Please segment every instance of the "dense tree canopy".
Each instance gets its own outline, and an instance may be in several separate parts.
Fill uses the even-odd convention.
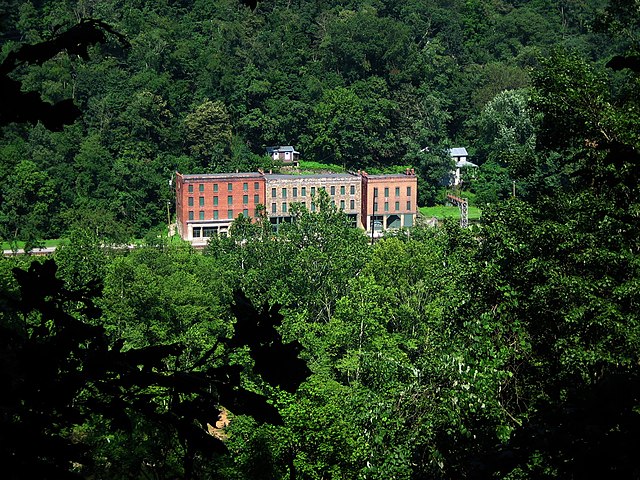
[[[2,36],[3,74],[11,88],[31,93],[28,102],[74,104],[83,113],[74,124],[54,133],[37,126],[18,126],[13,122],[29,109],[14,108],[2,118],[3,130],[0,153],[3,165],[14,165],[19,161],[32,161],[56,188],[57,198],[49,204],[48,222],[36,221],[22,233],[8,225],[2,235],[5,240],[60,236],[74,223],[66,210],[99,209],[139,236],[165,219],[163,202],[169,197],[166,185],[173,170],[204,172],[258,168],[266,145],[294,144],[303,158],[359,168],[411,165],[425,177],[423,202],[433,203],[441,166],[419,156],[420,150],[444,151],[450,146],[464,146],[479,153],[477,160],[505,153],[519,156],[520,149],[497,144],[521,140],[529,127],[503,124],[499,131],[502,140],[489,138],[487,116],[505,115],[492,112],[504,90],[523,89],[531,85],[529,68],[549,53],[551,46],[563,45],[598,59],[606,59],[609,52],[628,41],[623,33],[606,42],[607,25],[622,32],[617,6],[603,16],[601,2],[551,4],[547,2],[428,2],[411,0],[309,3],[272,0],[261,2],[252,10],[236,0],[222,0],[144,4],[109,2],[73,4],[54,0],[43,3],[19,1],[7,3]],[[39,44],[50,38],[56,47],[30,58],[32,50],[18,50],[22,44]],[[11,216],[13,201],[2,203],[2,215]],[[83,44],[69,45],[70,38],[85,38]],[[591,28],[596,18],[602,19],[597,29]],[[13,195],[2,187],[1,197]],[[46,126],[53,115],[41,118]]]
[[[91,478],[441,478],[637,478],[636,444],[640,429],[640,331],[638,286],[640,277],[640,119],[637,14],[634,2],[484,2],[478,1],[260,2],[253,11],[231,0],[151,4],[6,2],[0,8],[17,7],[3,22],[5,59],[20,40],[32,43],[54,37],[84,16],[99,17],[128,38],[129,50],[110,33],[78,58],[63,49],[45,61],[15,66],[11,78],[51,102],[72,99],[85,111],[81,119],[57,131],[27,123],[7,123],[0,144],[0,167],[5,179],[0,207],[0,232],[5,239],[35,241],[50,233],[68,233],[70,242],[42,263],[11,257],[0,262],[0,374],[7,387],[0,410],[0,452],[8,472]],[[267,218],[234,220],[229,236],[213,237],[203,253],[151,231],[141,247],[131,251],[111,246],[160,222],[171,194],[166,182],[175,167],[211,171],[237,165],[257,165],[263,145],[291,140],[307,155],[352,166],[385,166],[400,158],[420,171],[423,203],[437,197],[437,179],[450,168],[447,147],[465,142],[482,163],[476,195],[488,204],[479,225],[466,230],[449,221],[436,228],[415,228],[385,235],[373,244],[323,194],[316,198],[318,213],[293,204],[291,221],[274,233]]]

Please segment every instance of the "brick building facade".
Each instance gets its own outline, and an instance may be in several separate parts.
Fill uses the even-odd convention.
[[[218,233],[226,233],[233,220],[242,214],[250,218],[256,217],[256,207],[260,204],[264,205],[265,193],[265,180],[263,174],[257,173],[196,174],[184,175],[176,172],[176,213],[178,230],[181,237],[194,243],[206,243],[207,238]]]
[[[370,233],[373,226],[374,235],[381,235],[384,230],[414,226],[417,209],[417,178],[413,169],[408,169],[402,174],[369,175],[365,172],[361,172],[362,182],[362,216],[364,229]]]
[[[306,209],[313,212],[316,208],[314,200],[320,189],[324,190],[337,208],[345,212],[353,222],[354,226],[361,226],[361,179],[359,175],[351,174],[283,175],[279,174],[265,174],[265,205],[267,214],[272,224],[277,225],[289,219],[291,203],[302,203]]]

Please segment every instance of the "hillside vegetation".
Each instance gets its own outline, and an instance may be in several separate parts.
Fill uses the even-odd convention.
[[[142,237],[148,229],[166,221],[166,202],[174,199],[168,182],[173,172],[194,173],[252,170],[265,166],[264,146],[292,143],[302,154],[302,159],[352,168],[379,168],[389,165],[413,165],[421,175],[420,204],[431,205],[438,199],[437,183],[449,168],[446,147],[467,146],[476,162],[492,161],[480,200],[486,203],[508,196],[509,188],[504,188],[508,155],[529,159],[533,119],[522,102],[532,82],[531,73],[554,47],[565,46],[600,64],[626,40],[613,41],[593,29],[605,6],[600,2],[509,2],[400,0],[353,2],[261,1],[253,12],[236,0],[121,2],[11,1],[2,4],[2,51],[4,55],[23,43],[35,43],[51,38],[85,18],[98,18],[124,37],[129,46],[114,35],[107,33],[107,42],[89,48],[87,60],[64,52],[41,64],[25,64],[12,75],[21,80],[23,90],[39,92],[45,101],[73,100],[83,113],[78,121],[56,133],[37,125],[5,126],[0,143],[0,173],[6,180],[0,187],[0,235],[5,241],[62,237],[74,223],[95,227],[101,235],[119,238]],[[519,124],[512,125],[514,108]]]
[[[21,41],[34,43],[87,16],[99,17],[128,38],[130,49],[116,38],[94,45],[87,60],[63,52],[41,65],[21,65],[12,75],[50,100],[73,98],[84,115],[58,132],[26,122],[5,125],[0,143],[2,238],[31,241],[64,234],[69,242],[42,264],[21,256],[0,261],[0,457],[6,478],[437,479],[638,478],[637,445],[640,432],[640,89],[639,15],[636,1],[470,1],[260,2],[254,11],[232,0],[161,2],[3,2],[3,54]],[[462,184],[482,209],[481,221],[464,230],[454,218],[435,228],[414,228],[385,235],[373,244],[320,194],[317,214],[293,205],[292,219],[275,234],[267,221],[235,220],[228,236],[213,237],[203,253],[168,239],[159,225],[166,216],[170,173],[252,169],[264,164],[263,144],[294,144],[308,162],[372,169],[411,165],[420,173],[421,207],[442,198],[437,181],[449,168],[446,147],[466,144],[480,168]],[[150,228],[141,247],[128,252],[106,247]]]

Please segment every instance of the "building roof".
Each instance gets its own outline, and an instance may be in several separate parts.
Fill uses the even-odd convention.
[[[457,162],[456,163],[456,168],[475,167],[477,167],[477,165],[464,159]]]
[[[465,147],[457,147],[449,149],[450,155],[453,157],[464,156],[468,156],[468,154]]]
[[[297,175],[285,174],[271,174],[265,173],[264,176],[267,180],[302,179],[333,179],[337,180],[340,179],[349,180],[358,179],[359,177],[355,175],[347,173],[332,173],[310,174]]]
[[[367,174],[368,179],[371,180],[376,180],[393,179],[391,178],[398,179],[411,179],[416,178],[415,174],[411,174],[407,175],[408,174],[399,173],[401,174]]]
[[[183,179],[185,181],[212,180],[218,179],[239,178],[258,178],[263,176],[258,172],[241,172],[237,173],[226,173],[204,174],[179,174]]]
[[[266,150],[268,154],[272,154],[276,152],[287,152],[300,153],[295,150],[293,146],[287,145],[289,146],[270,146],[266,147]]]

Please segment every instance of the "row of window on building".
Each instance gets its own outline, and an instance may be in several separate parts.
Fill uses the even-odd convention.
[[[303,187],[291,187],[292,195],[293,198],[297,198],[299,193],[301,197],[307,197],[307,187],[301,186]],[[287,198],[288,192],[288,188],[284,187],[281,190],[282,198]],[[349,191],[350,195],[356,195],[356,189],[355,185],[350,185]],[[335,196],[336,194],[336,186],[330,186],[330,195]],[[272,198],[277,197],[277,188],[273,187],[271,190],[271,194]],[[340,188],[340,195],[346,195],[346,186],[342,185]],[[389,198],[390,189],[387,187],[384,188],[384,197]],[[213,183],[213,192],[219,192],[219,183]],[[194,184],[188,184],[188,193],[194,193]],[[395,187],[395,197],[400,197],[400,187]],[[246,181],[243,185],[243,191],[249,191],[249,185]],[[205,184],[199,184],[198,187],[199,192],[204,192]],[[379,197],[379,189],[374,186],[374,197]],[[311,196],[315,196],[316,191],[316,187],[310,187]],[[233,191],[233,184],[228,182],[227,189],[229,192]],[[411,196],[411,187],[407,186],[406,196]],[[254,190],[259,190],[260,186],[258,182],[254,182]],[[325,187],[320,187],[321,189],[325,190]],[[227,198],[231,199],[231,195]],[[190,196],[191,202],[193,200]],[[203,197],[200,198],[202,202]],[[244,196],[248,199],[248,196]]]
[[[242,202],[243,205],[249,205],[249,195],[243,195]],[[199,200],[199,206],[204,208],[205,204],[205,197],[200,195]],[[213,196],[213,206],[219,206],[219,196]],[[189,207],[194,207],[194,197],[189,197],[187,202]],[[233,205],[233,195],[229,195],[227,198],[227,205]],[[258,204],[260,200],[259,195],[255,194],[254,197],[254,204]]]
[[[400,201],[395,201],[394,206],[394,211],[399,213],[400,209]],[[373,209],[374,213],[379,211],[379,206],[378,202],[374,202],[373,205]],[[384,209],[385,213],[390,211],[389,206],[390,202],[384,202]],[[410,211],[411,209],[411,201],[406,201],[406,209]]]
[[[374,187],[373,192],[373,194],[374,198],[380,197],[379,196],[379,191],[378,187]],[[389,198],[389,193],[390,189],[386,186],[384,189],[384,198]],[[400,197],[400,187],[395,187],[395,197]],[[406,189],[406,195],[410,197],[411,195],[411,186],[407,186]],[[409,208],[411,207],[406,207]]]
[[[288,202],[281,202],[281,210],[284,214],[288,212]],[[394,201],[394,212],[400,212],[400,201]],[[339,208],[344,211],[346,208],[346,204],[345,200],[339,200]],[[271,205],[271,212],[275,214],[278,210],[277,207],[277,203],[273,202]],[[233,209],[229,209],[227,212],[227,219],[234,219]],[[355,210],[355,200],[349,200],[349,210]],[[384,202],[384,212],[390,212],[390,202]],[[194,211],[190,210],[188,212],[188,220],[194,220]],[[218,210],[213,210],[213,220],[220,218]],[[374,213],[379,211],[379,204],[374,201],[373,208]],[[205,220],[205,212],[201,210],[199,213],[199,220]],[[315,212],[316,208],[315,202],[310,202],[310,211]],[[411,201],[406,201],[406,209],[411,211]],[[249,218],[249,209],[243,209],[243,215]],[[307,209],[307,202],[293,202],[295,203],[299,203]],[[200,197],[200,206],[204,206],[204,197]],[[232,206],[232,197],[228,197],[228,204]],[[217,197],[214,197],[214,206],[218,205]],[[190,196],[189,206],[193,206],[192,199]],[[256,198],[254,203],[258,204],[258,199]],[[335,201],[331,201],[336,206],[338,206]],[[253,214],[257,216],[258,212],[257,211]],[[242,203],[246,204],[249,202],[245,201]]]
[[[226,217],[220,217],[220,210],[213,210],[213,219],[216,220],[224,218],[232,220],[234,219],[234,210],[230,209],[226,211]],[[202,209],[198,213],[198,220],[205,220],[205,213]],[[195,220],[195,212],[191,210],[188,213],[188,220]],[[243,215],[249,218],[249,209],[243,209]],[[254,213],[257,215],[257,212]]]
[[[198,186],[198,192],[205,192],[205,184],[201,182]],[[194,184],[188,184],[188,193],[194,193]],[[218,193],[219,189],[219,183],[213,183],[213,191]],[[243,191],[249,191],[249,183],[244,181],[243,186]],[[227,191],[232,192],[233,190],[233,183],[229,182],[227,185]],[[260,190],[260,182],[254,182],[254,190]]]

